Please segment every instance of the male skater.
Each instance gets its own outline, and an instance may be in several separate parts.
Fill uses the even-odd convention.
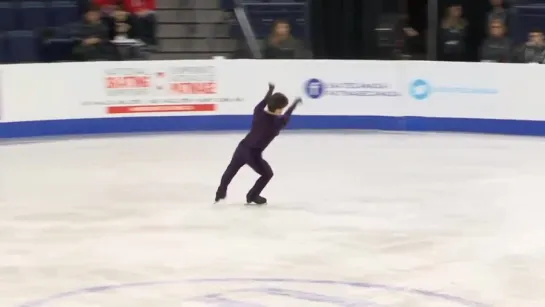
[[[303,101],[298,97],[283,115],[284,108],[288,105],[288,99],[283,93],[273,93],[275,86],[269,82],[269,89],[263,100],[256,105],[254,109],[252,125],[251,129],[244,139],[240,142],[234,153],[231,161],[224,173],[216,193],[215,201],[218,202],[226,197],[228,186],[242,166],[247,165],[260,175],[256,182],[247,194],[246,199],[248,204],[252,204],[263,205],[267,203],[267,199],[260,195],[263,190],[273,176],[273,172],[270,166],[262,157],[262,153],[280,132],[288,123],[293,110]]]

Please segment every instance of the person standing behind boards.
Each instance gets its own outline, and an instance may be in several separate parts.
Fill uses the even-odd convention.
[[[274,23],[271,35],[268,38],[263,51],[265,59],[299,59],[310,58],[305,48],[301,42],[293,37],[290,32],[291,32],[290,26],[288,22],[283,20],[278,20]]]
[[[466,50],[466,43],[465,43],[467,28],[467,21],[462,18],[462,9],[461,5],[454,5],[447,8],[446,16],[442,19],[441,28],[439,33],[440,39],[440,50],[442,54],[440,60],[447,61],[464,61]]]
[[[509,39],[505,37],[505,31],[506,33],[505,25],[502,20],[498,19],[494,19],[490,21],[489,30],[489,36],[483,43],[481,47],[480,54],[480,58],[482,62],[510,62],[512,55],[511,47],[511,43]]]
[[[530,63],[545,64],[545,41],[543,32],[539,28],[531,31],[528,35],[528,41],[517,50],[517,61],[523,63]]]

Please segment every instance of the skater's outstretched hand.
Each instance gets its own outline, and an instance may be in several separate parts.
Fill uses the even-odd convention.
[[[284,128],[288,123],[290,121],[291,115],[298,105],[302,104],[302,100],[300,97],[296,97],[286,111],[282,116],[282,128]]]
[[[261,103],[256,106],[256,110],[259,109],[261,109],[262,110],[266,104],[266,100],[270,99],[270,98],[272,95],[275,88],[275,86],[273,83],[269,82],[269,85],[268,90],[266,94]]]

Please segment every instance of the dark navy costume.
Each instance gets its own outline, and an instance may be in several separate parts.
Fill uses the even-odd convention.
[[[260,175],[258,179],[247,195],[247,200],[252,200],[259,196],[273,176],[273,172],[268,162],[263,159],[262,154],[267,147],[288,123],[296,104],[292,104],[283,115],[277,115],[269,113],[264,110],[272,93],[272,88],[263,100],[255,106],[251,129],[244,139],[240,142],[235,151],[230,163],[222,176],[220,185],[218,188],[217,195],[225,196],[229,184],[242,166],[247,165]]]

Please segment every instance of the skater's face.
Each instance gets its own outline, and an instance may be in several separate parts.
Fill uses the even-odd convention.
[[[284,108],[278,108],[280,109],[276,109],[274,112],[274,114],[278,115],[282,115],[284,111]]]

